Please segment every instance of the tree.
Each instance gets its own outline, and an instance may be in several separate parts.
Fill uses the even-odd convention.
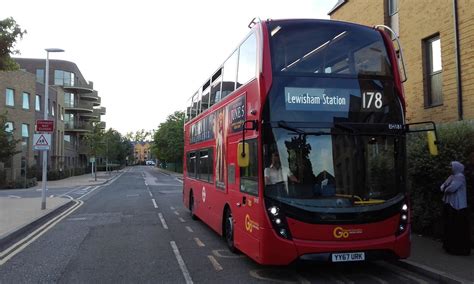
[[[152,132],[146,131],[143,129],[140,130],[138,130],[134,133],[132,132],[128,132],[125,136],[128,140],[137,142],[146,141],[148,137],[150,137]]]
[[[154,140],[152,144],[152,150],[156,157],[161,160],[167,162],[171,162],[180,163],[183,157],[184,137],[183,129],[185,114],[184,116],[184,112],[177,111],[172,114],[168,116],[166,122],[160,124],[157,131],[154,134]]]
[[[22,39],[24,34],[26,34],[26,30],[21,30],[20,26],[16,22],[12,17],[0,21],[0,70],[6,71],[19,70],[19,65],[11,59],[10,54],[19,54],[19,51],[14,49],[14,46],[17,40],[17,38]]]
[[[0,162],[4,163],[6,162],[12,157],[16,154],[20,153],[22,151],[17,151],[16,149],[17,143],[21,142],[19,141],[21,140],[15,140],[12,133],[7,131],[6,128],[7,117],[5,112],[5,114],[0,114]]]

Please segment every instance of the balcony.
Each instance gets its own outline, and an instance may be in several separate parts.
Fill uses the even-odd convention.
[[[80,103],[69,104],[65,104],[65,111],[68,112],[87,113],[92,113],[93,111],[93,103],[89,102],[81,101],[78,102]]]
[[[81,113],[80,115],[80,119],[82,119],[90,121],[100,121],[100,115],[101,115],[99,110],[98,109],[94,109],[93,112],[89,113]]]
[[[91,123],[82,121],[76,122],[77,121],[71,122],[65,122],[64,125],[64,131],[67,132],[84,133],[88,133],[92,131],[92,127]]]
[[[98,125],[99,129],[106,129],[106,122],[102,121],[103,122],[99,122]]]
[[[106,115],[106,107],[102,107],[96,110],[99,110],[100,115]]]
[[[69,86],[65,85],[63,86],[64,90],[71,92],[75,92],[73,93],[84,95],[82,94],[92,93],[94,92],[92,83],[88,83],[90,84],[76,84],[73,86]]]
[[[100,106],[101,104],[101,97],[98,96],[98,100],[92,102],[93,106]]]
[[[94,91],[90,93],[84,93],[80,94],[80,98],[81,100],[85,100],[94,102],[99,101],[100,97],[98,96],[98,92],[96,91]]]

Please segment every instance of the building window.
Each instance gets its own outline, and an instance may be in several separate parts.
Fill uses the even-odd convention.
[[[258,196],[258,161],[257,140],[255,139],[247,141],[249,145],[249,166],[244,168],[240,168],[240,176],[241,182],[240,187],[240,191],[253,195]]]
[[[425,72],[425,106],[427,107],[440,105],[443,103],[442,88],[442,65],[441,48],[441,44],[439,35],[423,40],[424,50]]]
[[[22,124],[22,137],[24,138],[28,138],[29,136],[29,125],[27,124]]]
[[[30,94],[25,92],[23,92],[22,95],[22,105],[23,109],[24,109],[28,110],[30,107],[29,100],[30,102]]]
[[[13,127],[13,122],[6,122],[5,125],[5,132],[9,133],[13,133],[14,128]]]
[[[74,73],[61,70],[55,70],[54,73],[54,85],[67,86],[74,86]]]
[[[44,69],[36,69],[36,82],[44,84],[45,82],[45,76]]]
[[[36,95],[35,98],[35,110],[39,112],[40,110],[41,112],[41,97],[40,95]]]
[[[6,106],[14,106],[14,90],[12,89],[8,89],[7,87],[6,92]]]
[[[388,2],[389,16],[391,16],[397,13],[398,11],[398,5],[399,0],[389,0]]]
[[[74,93],[64,93],[65,102],[65,106],[68,107],[73,107],[75,106],[74,101]]]

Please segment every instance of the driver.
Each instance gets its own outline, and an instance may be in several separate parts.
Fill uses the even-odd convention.
[[[264,172],[265,184],[267,185],[276,184],[284,181],[283,176],[280,159],[279,156],[278,152],[273,152],[271,158],[271,164],[269,167],[265,168]],[[298,180],[290,171],[289,179],[294,182],[298,182]]]

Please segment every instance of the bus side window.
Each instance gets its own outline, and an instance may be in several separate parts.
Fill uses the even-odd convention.
[[[258,164],[257,139],[253,139],[245,141],[249,146],[249,152],[247,153],[249,156],[249,166],[244,168],[240,167],[240,191],[256,196],[258,196]]]
[[[237,88],[242,85],[248,82],[255,77],[256,73],[257,57],[257,46],[256,37],[253,32],[242,44],[239,50],[238,73]]]
[[[194,152],[189,152],[187,155],[187,175],[188,177],[195,178],[196,174],[196,153]]]
[[[221,73],[222,75],[222,69],[219,69],[212,77],[211,95],[210,100],[210,107],[221,100],[221,88],[222,78]]]
[[[223,78],[221,95],[221,99],[223,99],[224,98],[235,90],[235,87],[237,75],[237,62],[238,56],[237,49],[226,61],[224,64],[223,71]]]
[[[203,112],[207,109],[209,108],[209,98],[210,100],[209,92],[210,92],[209,88],[210,84],[210,80],[209,80],[203,85],[202,90],[202,99],[201,108],[201,112]]]

